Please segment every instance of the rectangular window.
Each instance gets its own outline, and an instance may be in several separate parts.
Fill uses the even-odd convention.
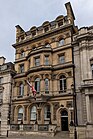
[[[20,73],[23,73],[24,71],[24,64],[21,64],[20,67]]]
[[[64,54],[60,56],[59,57],[59,62],[60,64],[65,63],[65,55]]]
[[[38,58],[35,58],[35,66],[39,66],[40,64],[40,57],[36,57]]]
[[[45,56],[45,65],[49,65],[49,56]]]

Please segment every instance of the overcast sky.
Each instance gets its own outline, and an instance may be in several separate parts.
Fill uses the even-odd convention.
[[[66,15],[65,3],[69,1],[70,1],[76,18],[75,23],[80,27],[78,28],[85,26],[89,26],[93,25],[93,0],[0,0],[0,56],[2,56],[6,57],[6,62],[10,62],[8,61],[14,62],[15,56],[15,51],[13,47],[12,49],[12,44],[16,43],[15,42],[15,27],[16,25],[20,25],[25,31],[27,31],[33,26],[41,26],[44,21],[48,20],[50,21],[55,20],[56,17],[63,14],[64,15]]]

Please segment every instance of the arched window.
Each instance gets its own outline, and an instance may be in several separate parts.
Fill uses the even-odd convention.
[[[36,106],[33,106],[31,109],[31,115],[30,119],[32,120],[36,120]]]
[[[47,77],[45,80],[45,93],[49,93],[49,79]]]
[[[45,45],[46,48],[49,48],[50,46],[49,42],[48,44],[47,42]]]
[[[44,108],[44,118],[45,120],[50,119],[51,115],[50,110],[50,105],[46,105]]]
[[[66,86],[66,77],[63,75],[60,76],[60,82],[59,80],[60,84],[60,93],[65,92],[67,87]]]
[[[40,91],[40,78],[36,78],[35,81],[35,89],[38,94]]]
[[[58,46],[63,46],[64,44],[64,39],[60,39],[59,42]]]
[[[18,110],[18,120],[23,120],[23,108],[21,106]]]
[[[23,96],[24,94],[24,87],[23,83],[21,83],[19,89],[19,96]]]
[[[25,55],[24,51],[21,51],[21,57],[22,59]]]

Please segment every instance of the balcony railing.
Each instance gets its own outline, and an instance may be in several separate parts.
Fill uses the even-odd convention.
[[[23,124],[14,124],[10,125],[10,130],[13,131],[23,130],[24,131],[35,131],[36,130],[36,126],[37,126],[37,130],[40,131],[48,131],[49,129],[49,125],[48,124],[44,125],[43,124],[41,125],[42,124],[38,125],[26,124],[21,125]]]

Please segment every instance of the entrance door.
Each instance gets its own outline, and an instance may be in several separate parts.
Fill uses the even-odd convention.
[[[68,112],[65,110],[64,109],[61,113],[61,130],[64,131],[68,131]]]

